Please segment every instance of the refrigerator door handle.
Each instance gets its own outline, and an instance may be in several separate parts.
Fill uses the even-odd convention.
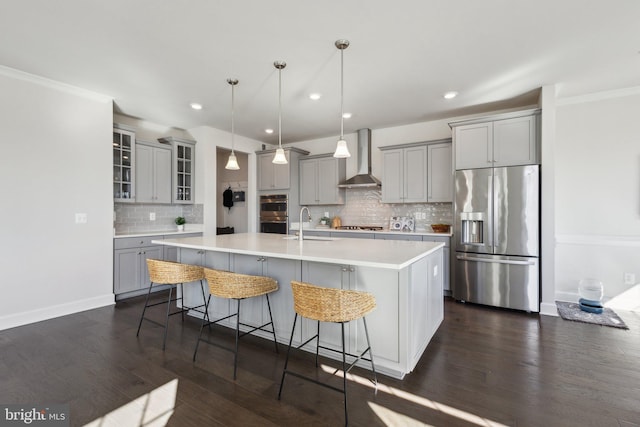
[[[535,265],[535,260],[523,261],[509,260],[497,259],[493,259],[474,257],[467,256],[461,255],[457,255],[456,259],[463,261],[472,261],[490,263],[494,263],[514,265]]]
[[[495,227],[494,218],[495,212],[493,204],[494,204],[494,197],[495,197],[493,189],[494,181],[493,172],[486,178],[488,179],[487,186],[488,191],[487,216],[485,232],[487,235],[486,243],[490,253],[494,253],[495,231]]]

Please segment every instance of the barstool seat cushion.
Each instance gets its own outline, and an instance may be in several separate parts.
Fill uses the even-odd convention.
[[[348,322],[363,317],[375,309],[376,305],[375,298],[372,294],[363,291],[345,290],[332,288],[322,287],[303,282],[295,281],[291,281],[295,312],[301,316],[309,319],[326,322]]]
[[[259,296],[278,290],[278,283],[273,278],[262,276],[249,275],[220,270],[204,268],[204,275],[209,285],[210,293],[215,296],[223,298],[241,299]]]
[[[158,284],[173,284],[186,283],[204,279],[203,267],[175,262],[151,259],[147,259],[147,265],[151,282]]]

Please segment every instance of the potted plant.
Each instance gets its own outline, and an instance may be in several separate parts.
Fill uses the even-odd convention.
[[[177,224],[178,231],[184,231],[184,225],[186,222],[185,218],[180,216],[175,219],[176,226]]]
[[[322,216],[324,217],[321,217],[320,222],[321,225],[325,225],[328,226],[330,221],[330,218],[326,216]]]

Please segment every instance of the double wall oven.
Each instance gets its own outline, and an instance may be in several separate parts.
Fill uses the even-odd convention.
[[[260,195],[260,232],[264,233],[287,234],[288,232],[288,196],[285,194],[278,194],[274,195]]]

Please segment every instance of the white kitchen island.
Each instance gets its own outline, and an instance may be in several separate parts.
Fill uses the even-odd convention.
[[[294,315],[290,280],[299,280],[327,287],[368,291],[376,297],[377,308],[366,317],[377,370],[392,377],[399,378],[412,371],[443,319],[442,275],[443,269],[443,243],[410,241],[351,239],[311,240],[298,241],[287,235],[245,233],[159,240],[151,242],[179,248],[179,261],[242,273],[270,276],[279,282],[279,290],[270,296],[277,338],[280,343],[288,344]],[[263,299],[244,300],[241,314],[243,323],[264,323],[268,313]],[[362,321],[348,323],[347,352],[356,353],[366,347]],[[321,323],[321,339],[323,345],[340,348],[340,325]],[[314,335],[316,323],[305,319],[296,328],[294,342],[299,344]],[[211,317],[224,317],[235,310],[230,301],[212,298]],[[202,299],[199,286],[185,286],[185,302],[191,304]],[[335,353],[321,351],[325,356],[335,358]]]

